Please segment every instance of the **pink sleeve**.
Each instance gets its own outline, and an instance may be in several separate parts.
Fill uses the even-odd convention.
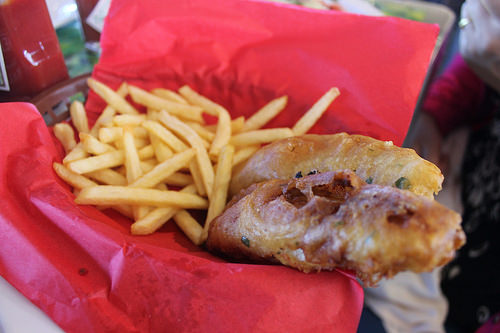
[[[445,135],[454,129],[474,118],[484,94],[484,84],[479,77],[474,74],[460,55],[457,55],[444,73],[432,83],[423,104],[423,111],[434,117],[441,132]]]

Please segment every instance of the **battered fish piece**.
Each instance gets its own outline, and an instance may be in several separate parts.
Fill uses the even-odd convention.
[[[338,268],[353,271],[359,279],[369,286],[375,285],[383,276],[389,278],[402,271],[409,270],[416,272],[429,271],[450,261],[458,248],[465,243],[465,235],[461,227],[460,215],[431,199],[392,187],[367,184],[352,171],[346,170],[335,172],[327,172],[290,180],[271,180],[252,185],[231,200],[223,213],[214,220],[210,226],[206,245],[209,250],[235,258],[279,263],[307,272],[333,269]]]
[[[234,172],[230,187],[230,197],[252,184],[271,179],[287,179],[292,178],[298,173],[305,175],[313,171],[323,172],[347,169],[352,170],[360,177],[370,183],[397,187],[403,189],[407,189],[417,194],[431,198],[440,191],[443,180],[443,176],[438,167],[422,158],[413,149],[397,147],[390,142],[385,142],[361,135],[351,135],[344,133],[329,135],[306,135],[279,140],[260,149],[243,165]]]

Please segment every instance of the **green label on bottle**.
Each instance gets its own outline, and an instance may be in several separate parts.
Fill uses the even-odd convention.
[[[3,54],[1,43],[0,44],[0,91],[10,91],[10,88],[7,75],[5,63],[4,59]]]

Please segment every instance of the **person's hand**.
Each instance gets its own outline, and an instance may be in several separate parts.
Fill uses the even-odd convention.
[[[435,120],[428,114],[421,112],[417,116],[415,123],[405,142],[405,146],[412,148],[423,158],[437,165],[444,174],[448,166],[448,157],[443,155],[441,150],[443,137],[437,126]]]
[[[482,78],[486,83],[499,92],[500,92],[500,1],[496,0],[468,0],[463,3],[461,11],[461,18],[459,22],[460,31],[459,44],[460,52],[468,64],[478,76]]]

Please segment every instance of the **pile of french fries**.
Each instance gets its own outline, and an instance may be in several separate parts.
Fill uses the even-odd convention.
[[[73,126],[65,122],[56,124],[53,128],[54,133],[65,149],[66,155],[61,163],[54,162],[53,167],[58,176],[74,188],[76,204],[91,204],[101,209],[112,208],[133,220],[130,232],[135,235],[145,235],[153,233],[168,221],[172,219],[194,244],[201,245],[206,239],[211,221],[223,211],[227,200],[227,194],[233,168],[247,159],[262,145],[291,136],[306,134],[340,93],[337,88],[330,89],[302,116],[292,128],[261,129],[283,110],[287,103],[287,96],[274,99],[247,119],[242,117],[231,119],[230,114],[224,107],[199,94],[187,85],[175,91],[160,88],[148,91],[124,82],[116,91],[91,77],[88,81],[88,86],[108,104],[90,129],[84,105],[76,100],[69,109]],[[189,214],[190,209],[207,209],[206,220],[202,225]],[[216,117],[216,123],[211,125],[205,123],[203,113]],[[147,111],[140,113],[134,105],[143,105]]]

